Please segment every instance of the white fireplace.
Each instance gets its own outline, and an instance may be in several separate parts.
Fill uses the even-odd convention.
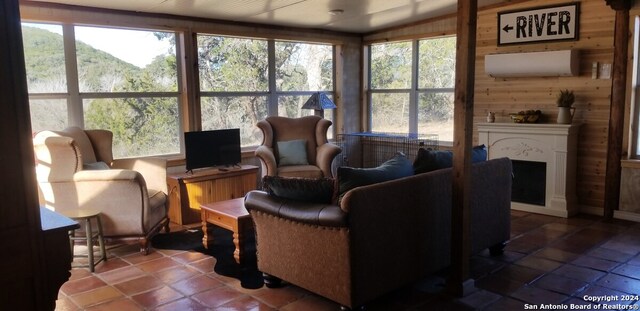
[[[487,146],[489,159],[504,157],[510,158],[514,164],[514,192],[511,205],[512,209],[563,217],[568,217],[578,212],[577,200],[575,188],[576,184],[577,141],[580,124],[533,124],[511,123],[478,123],[479,143]],[[532,189],[533,193],[527,193],[528,189]],[[536,194],[541,197],[535,200]],[[515,187],[516,183],[523,187]],[[543,181],[544,185],[538,183]]]

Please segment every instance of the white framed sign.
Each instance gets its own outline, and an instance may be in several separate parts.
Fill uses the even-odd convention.
[[[569,3],[516,11],[498,12],[498,45],[529,43],[545,41],[568,40],[578,40],[579,34],[579,2]]]

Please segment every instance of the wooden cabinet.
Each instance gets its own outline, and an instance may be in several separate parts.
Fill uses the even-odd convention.
[[[239,168],[230,168],[224,171],[217,169],[208,169],[196,171],[192,173],[170,174],[167,177],[169,197],[169,217],[171,221],[180,224],[201,223],[200,209],[200,205],[203,204],[238,198],[243,197],[248,191],[256,189],[257,185],[258,166],[243,165]]]

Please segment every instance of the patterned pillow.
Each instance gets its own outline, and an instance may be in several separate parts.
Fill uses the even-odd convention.
[[[318,179],[308,178],[300,178],[273,176],[263,176],[263,188],[271,195],[281,198],[299,201],[317,203],[331,203],[334,193],[334,180],[330,178],[322,178]]]

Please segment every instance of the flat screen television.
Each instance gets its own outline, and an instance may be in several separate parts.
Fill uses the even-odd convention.
[[[240,131],[237,127],[236,129],[226,129],[201,131],[185,132],[185,148],[186,168],[188,172],[194,169],[224,165],[227,166],[238,165],[241,161],[241,152]]]

